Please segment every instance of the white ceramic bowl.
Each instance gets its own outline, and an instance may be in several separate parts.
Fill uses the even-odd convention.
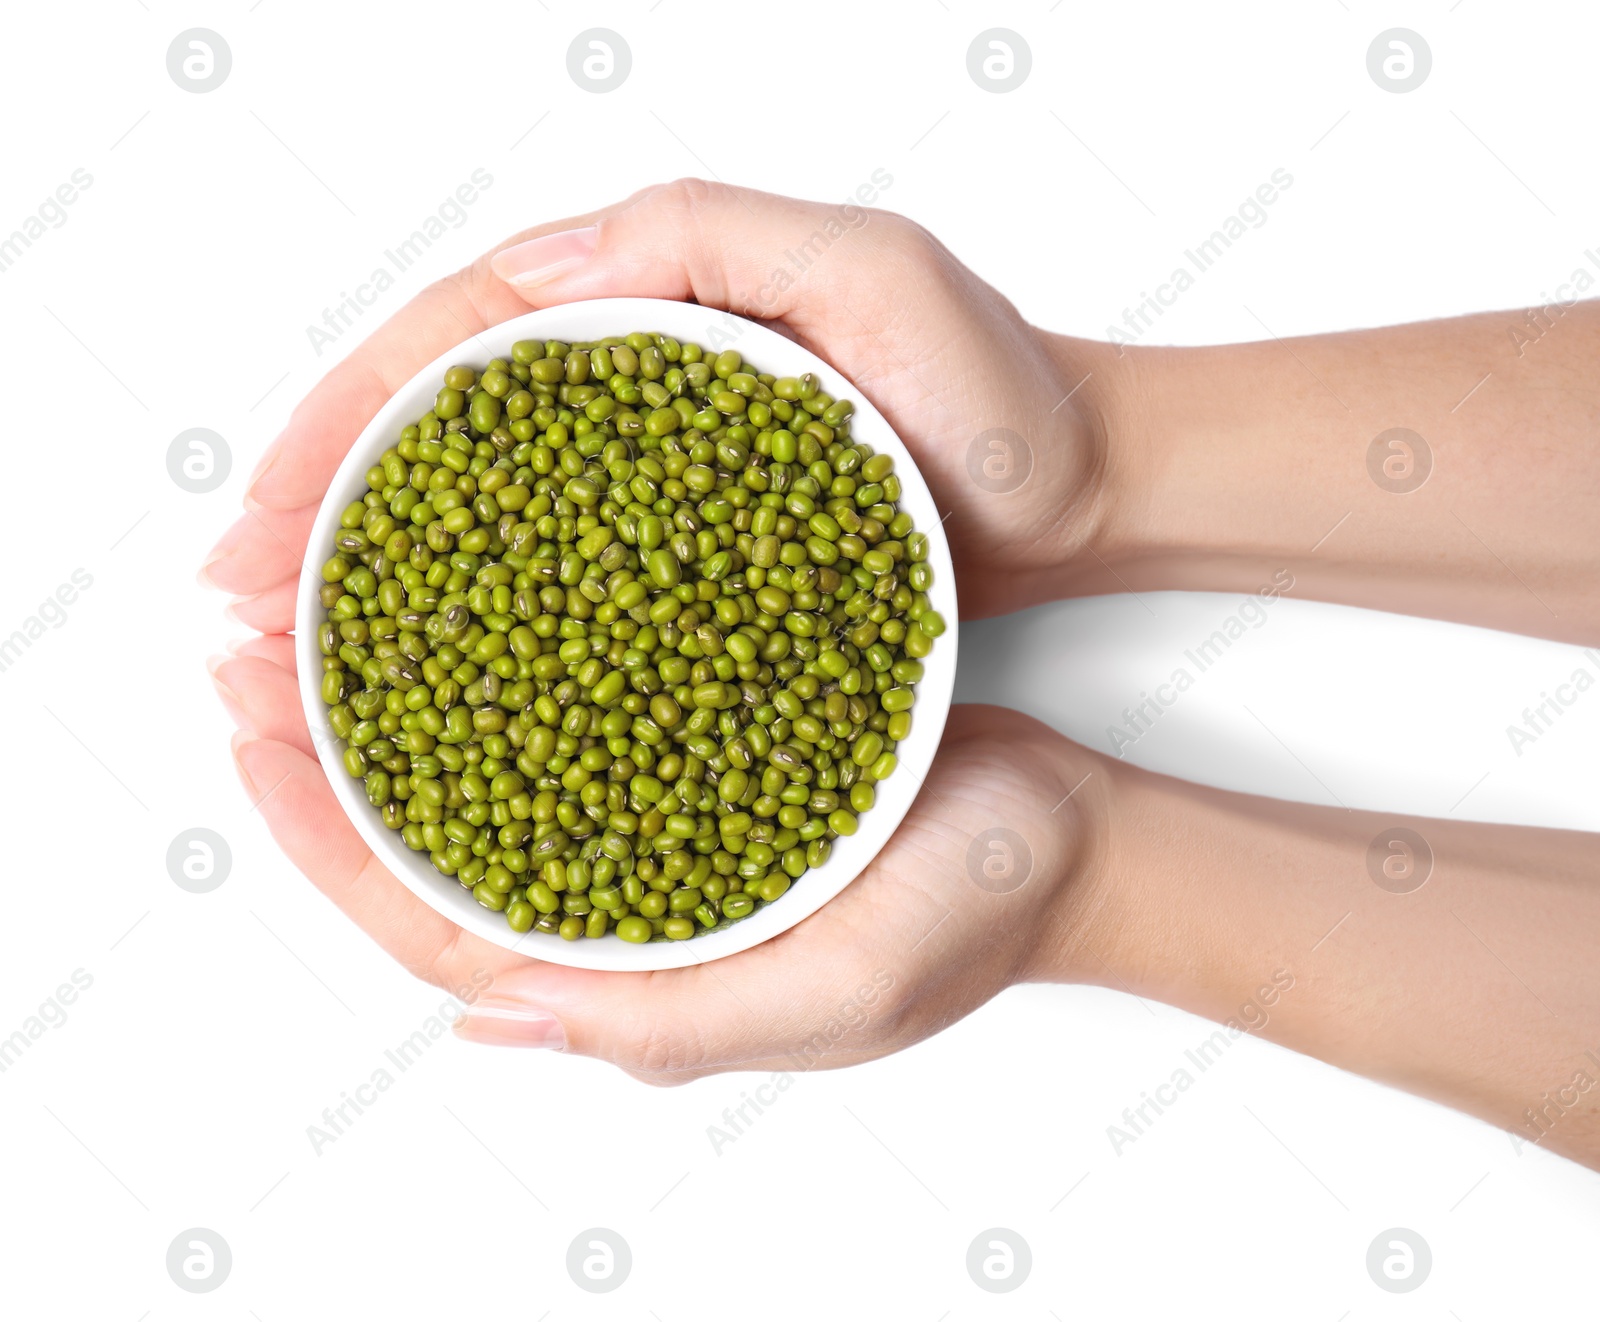
[[[791,340],[754,322],[692,304],[640,298],[585,301],[528,313],[465,341],[417,373],[370,421],[339,468],[315,520],[297,602],[296,651],[302,701],[322,762],[339,802],[369,846],[400,881],[435,910],[486,940],[549,962],[594,969],[647,970],[688,966],[746,950],[800,923],[849,885],[877,855],[906,814],[925,779],[942,734],[952,697],[957,655],[958,617],[952,565],[940,515],[909,451],[879,412],[836,370]],[[364,476],[404,427],[429,410],[445,369],[456,363],[483,364],[521,339],[595,340],[638,331],[661,333],[711,349],[737,348],[757,370],[780,376],[816,373],[829,393],[855,401],[852,435],[894,458],[902,489],[901,505],[930,540],[929,561],[934,573],[932,600],[949,625],[927,658],[925,677],[917,686],[912,735],[898,746],[899,769],[878,787],[876,805],[861,817],[857,834],[836,840],[828,863],[807,872],[785,896],[738,922],[682,942],[655,941],[637,945],[613,939],[567,941],[545,933],[515,934],[501,915],[481,907],[465,888],[434,870],[425,854],[410,850],[369,805],[360,783],[345,772],[319,690],[321,660],[315,637],[324,614],[318,600],[321,570],[343,510],[368,490]]]

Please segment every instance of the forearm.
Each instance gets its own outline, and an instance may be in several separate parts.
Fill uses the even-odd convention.
[[[1579,833],[1427,820],[1410,821],[1433,852],[1431,875],[1389,843],[1401,822],[1394,817],[1329,810],[1211,791],[1106,762],[1096,816],[1111,824],[1080,911],[1065,926],[1049,976],[1118,986],[1260,1035],[1342,1067],[1444,1102],[1591,1166],[1600,1167],[1600,972],[1594,956],[1600,925],[1600,838]],[[1379,886],[1386,857],[1393,877]]]
[[[1053,338],[1055,352],[1084,386],[1105,437],[1100,515],[1088,540],[1094,555],[1077,553],[1053,586],[1061,594],[1173,588],[1252,592],[1284,568],[1295,576],[1294,595],[1456,620],[1590,644],[1600,639],[1600,303],[1549,310],[1543,335],[1519,313],[1494,313],[1403,327],[1202,349],[1126,348]],[[1373,441],[1396,427],[1421,436],[1424,449]]]

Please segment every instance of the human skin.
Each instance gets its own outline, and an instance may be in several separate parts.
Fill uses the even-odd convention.
[[[238,596],[232,613],[263,634],[212,665],[221,696],[241,728],[234,751],[246,788],[293,861],[414,974],[453,988],[483,969],[494,981],[457,1031],[470,1039],[599,1055],[651,1082],[680,1082],[726,1069],[787,1068],[875,971],[893,976],[865,1019],[811,1062],[825,1068],[889,1053],[938,1031],[1020,980],[1101,983],[1226,1019],[1281,967],[1296,977],[1264,1034],[1334,1063],[1445,1101],[1515,1131],[1600,1043],[1600,980],[1580,934],[1594,931],[1600,895],[1581,883],[1600,858],[1591,835],[1414,821],[1434,852],[1433,876],[1413,895],[1391,895],[1368,875],[1367,845],[1395,821],[1201,790],[1102,759],[1014,711],[959,706],[919,801],[875,864],[819,913],[771,942],[708,966],[649,974],[604,974],[530,961],[463,932],[417,899],[375,860],[341,812],[313,754],[293,677],[292,596],[311,521],[338,461],[393,390],[446,348],[532,307],[617,294],[687,299],[780,322],[869,395],[912,448],[947,520],[965,614],[995,614],[1073,593],[1171,588],[1252,589],[1288,567],[1301,594],[1594,642],[1600,634],[1600,589],[1589,509],[1600,487],[1579,363],[1600,347],[1600,319],[1582,306],[1510,365],[1494,317],[1218,350],[1121,349],[1039,332],[920,228],[887,213],[867,213],[790,289],[771,288],[778,253],[804,240],[838,210],[689,180],[529,232],[423,294],[336,368],[298,409],[253,480],[243,516],[208,559],[203,579]],[[1365,467],[1371,436],[1396,425],[1423,433],[1434,453],[1430,481],[1406,496],[1380,489]],[[1025,885],[994,895],[968,871],[969,850],[997,825],[1019,833],[1030,857]],[[971,478],[973,438],[998,427],[1026,438],[1027,481],[1009,491]],[[1600,1167],[1599,1087],[1550,1122],[1544,1145]],[[1491,379],[1452,409],[1485,370]]]
[[[1094,546],[1103,564],[1079,555],[1051,585],[1068,594],[1170,588],[1253,592],[1282,567],[1293,573],[1298,596],[1459,621],[1590,645],[1600,639],[1600,536],[1596,536],[1596,504],[1600,494],[1600,396],[1593,367],[1600,358],[1600,302],[1545,310],[1551,328],[1534,342],[1524,312],[1491,313],[1393,328],[1199,349],[1112,349],[1052,336],[1065,372],[1098,357],[1109,381],[1097,401],[1115,438]],[[1383,488],[1369,475],[1367,458],[1373,439],[1395,427],[1417,432],[1431,451],[1431,469],[1420,487],[1404,494]]]

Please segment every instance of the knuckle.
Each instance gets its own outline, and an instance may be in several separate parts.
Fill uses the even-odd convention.
[[[897,980],[885,986],[879,984],[868,1000],[865,987],[841,1004],[834,1013],[812,1020],[802,1032],[808,1034],[790,1046],[787,1057],[797,1066],[806,1069],[835,1066],[880,1054],[884,1048],[897,1040],[908,1018],[911,1001]]]
[[[914,291],[920,301],[960,315],[970,315],[970,310],[961,305],[970,293],[968,272],[939,240],[922,225],[896,212],[866,209],[867,221],[860,229],[861,255],[864,259],[840,270],[836,278],[846,285],[853,305],[859,301],[862,316],[871,315],[891,326],[907,315],[907,291]]]
[[[628,1072],[658,1076],[668,1076],[703,1068],[706,1057],[705,1043],[692,1023],[682,1024],[659,1018],[637,1020],[623,1036],[619,1062]]]
[[[726,194],[726,186],[692,176],[684,176],[659,187],[656,191],[654,200],[670,208],[679,210],[693,216],[702,212]]]
[[[649,1071],[624,1067],[624,1072],[637,1081],[651,1087],[664,1089],[681,1087],[701,1076],[700,1073],[683,1072],[679,1073],[653,1073]]]
[[[501,285],[499,278],[493,273],[490,262],[494,254],[490,252],[481,255],[466,266],[437,282],[432,289],[436,296],[448,302],[458,298],[465,300],[473,314],[486,324],[493,324],[490,309],[493,294]]]
[[[402,960],[402,964],[413,977],[440,988],[449,988],[459,959],[463,929],[458,928],[442,933],[436,941],[418,950],[414,958]]]
[[[670,181],[652,184],[637,191],[617,210],[618,217],[635,216],[651,224],[667,226],[695,226],[719,198],[727,196],[727,186],[693,176],[685,176]]]
[[[870,1012],[870,1018],[864,1029],[863,1036],[870,1036],[880,1040],[892,1040],[899,1036],[909,1022],[916,1000],[909,986],[903,979],[895,978],[886,986],[881,988]]]
[[[951,259],[949,251],[935,235],[921,224],[899,213],[874,211],[872,215],[873,222],[881,221],[889,242],[908,258],[925,267],[943,268]]]
[[[726,203],[737,195],[731,186],[694,177],[683,177],[651,189],[639,206],[648,223],[674,234],[677,257],[699,302],[722,306],[728,298],[727,278],[722,259],[722,240],[727,218]]]

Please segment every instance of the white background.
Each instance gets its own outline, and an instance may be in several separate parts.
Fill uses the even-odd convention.
[[[0,930],[0,1037],[18,1027],[79,968],[94,984],[1,1078],[3,1313],[28,1318],[633,1318],[891,1316],[903,1318],[1394,1317],[1485,1319],[1593,1309],[1597,1177],[1476,1122],[1256,1041],[1243,1040],[1137,1143],[1114,1155],[1105,1129],[1211,1030],[1198,1019],[1100,990],[1022,988],[900,1058],[797,1081],[745,1136],[716,1156],[704,1130],[757,1081],[734,1075],[663,1093],[586,1060],[439,1044],[338,1142],[315,1156],[305,1132],[441,1002],[384,957],[284,862],[238,787],[202,660],[235,630],[192,576],[289,407],[359,335],[317,357],[305,331],[480,166],[495,179],[464,221],[367,314],[373,325],[418,288],[528,223],[587,209],[661,178],[692,172],[833,201],[887,168],[885,205],[917,217],[1045,327],[1098,336],[1279,166],[1295,185],[1159,325],[1168,341],[1205,344],[1531,304],[1600,244],[1591,87],[1600,20],[1577,5],[1323,2],[1232,6],[1005,3],[730,5],[359,5],[108,3],[12,8],[5,17],[3,236],[81,167],[94,183],[0,280],[8,427],[8,548],[0,633],[8,633],[78,567],[94,577],[67,617],[0,676],[8,728],[6,920]],[[1396,811],[1600,828],[1600,697],[1516,758],[1504,727],[1575,664],[1572,648],[1288,600],[1128,753],[1148,765],[1241,788]],[[1106,725],[1233,609],[1229,599],[1162,595],[1067,604],[966,634],[963,695],[1008,701],[1104,750]],[[1013,1228],[1033,1245],[1033,1276],[1010,1296],[980,1293],[964,1270],[968,1242],[989,1226]],[[1366,1275],[1366,1246],[1390,1226],[1414,1228],[1433,1246],[1433,1275],[1416,1294],[1384,1294]],[[597,24],[621,31],[634,52],[632,77],[609,96],[580,92],[566,74],[567,43]],[[563,1270],[572,1236],[598,1224],[632,1244],[633,1277],[614,1295],[581,1293]],[[200,1225],[232,1245],[233,1274],[214,1295],[183,1294],[163,1266],[173,1236]],[[166,875],[168,842],[198,824],[232,843],[232,875],[211,895],[185,894]],[[234,53],[231,77],[205,96],[179,90],[165,68],[168,43],[194,25],[221,32]],[[233,475],[211,495],[186,494],[167,477],[166,446],[193,425],[228,438]],[[1394,25],[1423,33],[1435,67],[1417,92],[1392,96],[1367,76],[1368,43]],[[967,45],[993,25],[1026,37],[1034,69],[1015,93],[986,94],[966,74]]]

